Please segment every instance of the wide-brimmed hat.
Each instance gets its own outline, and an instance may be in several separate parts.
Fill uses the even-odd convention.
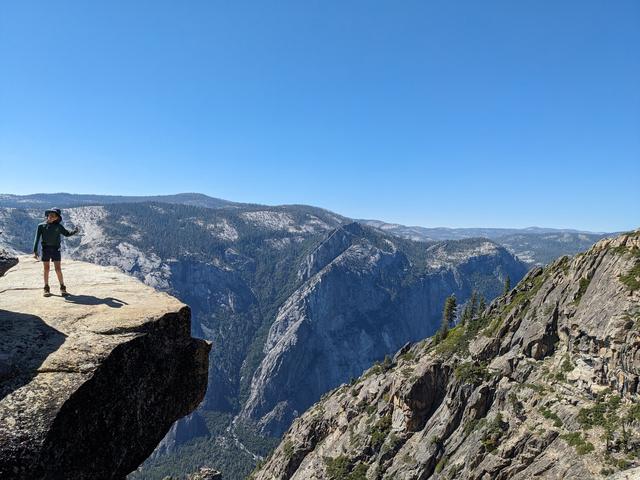
[[[53,213],[57,214],[59,218],[63,217],[61,215],[61,209],[57,208],[53,208],[45,210],[45,217],[49,215],[47,214]]]

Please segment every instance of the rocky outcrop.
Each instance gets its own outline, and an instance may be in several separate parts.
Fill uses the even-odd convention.
[[[23,479],[122,479],[147,457],[176,420],[195,409],[206,393],[209,343],[190,337],[190,308],[166,294],[159,293],[113,268],[104,268],[77,261],[65,261],[64,274],[71,296],[64,298],[58,295],[46,298],[41,293],[41,264],[27,256],[21,256],[18,264],[0,279],[0,478]]]
[[[547,267],[534,269],[508,294],[499,298],[465,325],[457,325],[439,344],[432,338],[405,349],[391,361],[377,364],[349,385],[339,387],[294,422],[278,448],[252,478],[257,479],[465,479],[592,479],[615,474],[615,478],[636,478],[640,462],[640,230],[611,239],[601,240],[586,252],[573,258],[563,257]]]
[[[5,272],[17,264],[18,262],[17,258],[4,250],[0,249],[0,276],[4,275]]]
[[[217,470],[206,467],[201,467],[198,472],[189,475],[187,480],[222,480],[222,474]]]
[[[223,480],[223,476],[222,473],[214,469],[207,467],[199,467],[198,471],[179,478],[172,476],[167,476],[163,477],[163,480],[219,480]]]

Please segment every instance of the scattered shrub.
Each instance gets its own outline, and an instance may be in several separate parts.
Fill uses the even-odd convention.
[[[579,282],[579,287],[574,300],[574,303],[577,304],[579,303],[582,297],[586,291],[590,283],[590,278],[581,278]]]
[[[492,421],[487,422],[485,430],[481,439],[482,444],[488,452],[494,451],[497,447],[502,436],[509,425],[503,421],[502,415],[499,412]]]
[[[391,415],[387,414],[380,419],[370,431],[371,446],[374,450],[378,450],[385,440],[390,430],[391,426]]]
[[[606,407],[604,403],[598,402],[593,407],[589,407],[581,408],[578,414],[577,418],[582,427],[586,429],[590,429],[595,426],[600,426],[605,423],[605,419]]]
[[[568,445],[575,447],[576,451],[579,455],[583,455],[591,452],[595,449],[594,445],[590,442],[586,440],[582,434],[578,432],[573,432],[561,435],[561,438],[566,441]]]
[[[293,445],[290,439],[287,439],[284,444],[283,447],[283,453],[287,460],[291,459],[293,455],[294,450]]]
[[[575,368],[573,364],[572,364],[568,354],[566,354],[564,358],[564,360],[561,366],[562,371],[565,372],[569,372],[573,370]]]
[[[443,456],[438,462],[436,465],[435,470],[436,473],[440,473],[446,465],[447,461],[447,457],[445,456]]]
[[[634,267],[633,267],[625,274],[619,276],[620,281],[626,286],[629,290],[634,291],[640,290],[640,261],[637,261]]]
[[[455,367],[454,374],[455,378],[466,383],[478,384],[490,377],[490,375],[486,365],[472,362],[464,362]]]
[[[545,407],[541,407],[540,412],[543,416],[543,417],[547,419],[552,420],[555,427],[559,428],[563,426],[563,422],[562,421],[555,412],[553,412],[547,408]]]

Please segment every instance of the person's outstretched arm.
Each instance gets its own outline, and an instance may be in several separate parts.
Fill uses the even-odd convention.
[[[60,227],[60,231],[63,235],[67,237],[77,234],[79,230],[77,226],[73,231],[69,232],[64,226],[60,224],[59,227]]]
[[[42,234],[42,226],[38,225],[35,238],[34,241],[33,252],[37,258],[38,248],[38,244]]]

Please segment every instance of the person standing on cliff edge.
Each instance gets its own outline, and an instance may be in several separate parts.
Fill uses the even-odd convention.
[[[52,260],[54,264],[54,268],[59,282],[61,295],[65,298],[68,294],[64,282],[61,267],[61,255],[60,251],[61,239],[61,235],[68,237],[78,233],[80,229],[76,228],[70,232],[61,224],[62,219],[61,210],[57,208],[53,208],[45,211],[46,221],[39,224],[36,233],[33,250],[35,259],[38,259],[38,244],[41,239],[42,246],[42,259],[44,270],[44,291],[43,295],[47,297],[51,296],[49,284],[50,261]]]

